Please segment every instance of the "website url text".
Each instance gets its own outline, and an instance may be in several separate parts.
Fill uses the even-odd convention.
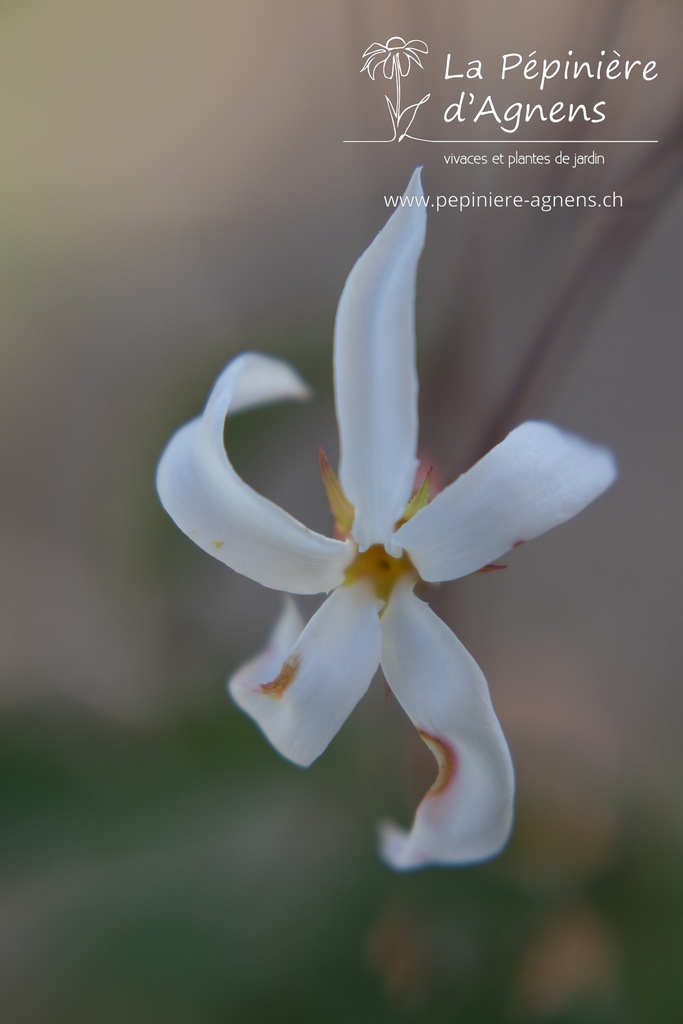
[[[466,194],[425,196],[384,196],[385,205],[390,208],[420,206],[438,210],[453,209],[461,211],[472,209],[503,209],[528,207],[538,209],[543,212],[549,212],[555,209],[596,208],[619,209],[623,208],[623,197],[615,192],[602,196],[577,194],[573,195],[533,195],[526,197],[516,194],[473,193]]]

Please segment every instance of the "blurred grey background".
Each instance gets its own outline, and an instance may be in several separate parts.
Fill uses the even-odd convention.
[[[683,12],[675,2],[358,2],[171,0],[9,0],[0,6],[0,403],[1,463],[0,684],[5,877],[0,935],[1,1017],[8,1022],[392,1021],[673,1022],[683,999],[674,956],[682,915],[680,441],[683,69],[678,58]],[[250,415],[231,427],[237,465],[249,480],[320,531],[331,528],[316,465],[319,442],[337,463],[330,383],[333,315],[347,272],[388,216],[383,195],[400,193],[420,162],[427,192],[621,192],[625,212],[447,211],[431,216],[418,285],[417,318],[424,450],[451,479],[504,430],[528,415],[545,417],[614,448],[622,474],[615,488],[576,521],[510,556],[507,570],[440,589],[434,604],[483,666],[519,773],[519,820],[513,844],[500,862],[462,871],[394,877],[374,861],[372,822],[390,812],[407,822],[432,770],[398,712],[376,687],[321,762],[304,775],[277,758],[224,695],[224,678],[264,641],[281,600],[213,562],[174,528],[157,503],[153,484],[155,461],[173,429],[199,411],[218,371],[248,346],[290,358],[317,389],[310,406]],[[608,122],[591,130],[606,165],[566,171],[540,167],[456,169],[443,163],[443,147],[410,142],[371,146],[343,143],[388,131],[383,84],[359,73],[366,46],[397,34],[429,41],[431,62],[406,79],[405,90],[433,88],[432,111],[450,102],[438,53],[495,63],[503,52],[594,55],[602,48],[659,63],[658,81],[610,86]],[[660,138],[659,146],[598,146],[599,138]],[[561,97],[582,100],[581,82],[563,83]],[[509,100],[539,97],[510,82]]]

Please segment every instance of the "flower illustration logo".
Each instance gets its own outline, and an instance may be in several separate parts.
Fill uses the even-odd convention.
[[[428,54],[427,44],[421,40],[412,40],[408,43],[400,37],[392,37],[384,44],[374,43],[364,51],[363,57],[367,58],[361,72],[366,71],[374,81],[377,70],[382,67],[385,78],[404,77],[409,73],[411,62],[415,63],[422,68],[419,53]]]
[[[420,101],[401,108],[401,79],[407,76],[413,64],[423,68],[420,54],[428,54],[428,45],[423,41],[416,38],[407,42],[401,37],[395,36],[389,38],[384,44],[373,42],[363,53],[364,62],[360,73],[367,71],[373,82],[380,67],[386,80],[395,80],[395,102],[385,95],[392,123],[393,135],[391,141],[402,141],[407,135],[420,106],[428,100],[431,94],[427,93]]]

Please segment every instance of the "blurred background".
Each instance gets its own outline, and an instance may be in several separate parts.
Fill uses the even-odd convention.
[[[683,923],[680,451],[683,69],[679,57],[683,10],[675,0],[462,0],[328,0],[98,0],[6,0],[0,6],[0,422],[1,426],[0,735],[3,876],[0,921],[0,1018],[9,1024],[184,1024],[427,1021],[437,1024],[681,1024],[680,936]],[[420,162],[427,192],[623,193],[624,211],[447,211],[431,216],[418,284],[418,348],[423,452],[451,479],[522,418],[540,415],[614,448],[622,473],[615,488],[574,522],[511,555],[506,570],[440,588],[432,603],[482,665],[515,760],[519,789],[516,832],[502,857],[472,868],[393,875],[375,857],[374,823],[391,814],[406,825],[435,768],[379,679],[330,748],[307,773],[280,759],[225,695],[225,678],[267,637],[282,598],[232,573],[194,547],[162,513],[153,485],[156,460],[173,429],[200,411],[216,374],[235,353],[250,347],[288,357],[316,388],[313,402],[238,416],[228,427],[235,463],[249,481],[323,533],[331,527],[316,462],[319,443],[336,466],[330,347],[336,302],[351,266],[387,218],[383,195],[400,193]],[[443,131],[434,114],[454,99],[441,67],[444,52],[493,65],[503,52],[596,56],[601,48],[659,63],[657,81],[606,84],[609,120],[599,126],[562,126],[606,154],[604,167],[454,168],[442,159],[454,146],[343,144],[390,135],[383,83],[360,73],[363,50],[396,34],[427,41],[431,56],[403,84],[413,103],[432,88],[422,131]],[[547,89],[547,99],[593,100],[601,89],[584,80]],[[538,100],[538,93],[489,79],[498,97]],[[601,138],[658,138],[658,146],[596,145]],[[535,138],[552,138],[557,126],[541,125]]]

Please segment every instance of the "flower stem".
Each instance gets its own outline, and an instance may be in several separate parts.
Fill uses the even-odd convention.
[[[589,326],[626,270],[638,247],[679,186],[683,176],[683,113],[679,112],[653,155],[649,154],[615,186],[627,199],[621,216],[603,219],[579,261],[567,277],[564,285],[548,308],[505,397],[483,432],[480,443],[473,451],[468,466],[497,444],[527,411],[540,390],[540,383],[549,384],[549,364],[561,362],[576,353],[589,334]]]
[[[397,129],[401,114],[400,103],[401,105],[401,90],[400,81],[401,77],[400,72],[399,59],[397,54],[395,54],[393,59],[394,63],[394,69],[396,77],[396,113]]]

